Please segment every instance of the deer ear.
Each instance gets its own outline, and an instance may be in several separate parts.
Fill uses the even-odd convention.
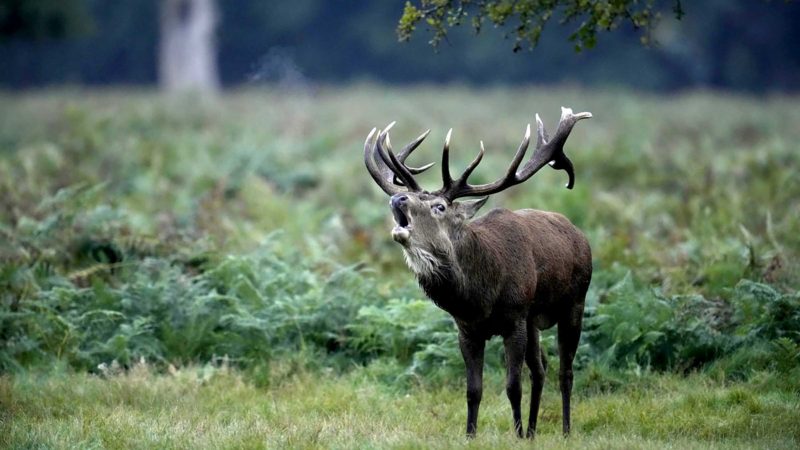
[[[471,219],[478,211],[485,204],[489,197],[488,196],[476,200],[460,202],[460,206],[464,214],[467,219]]]

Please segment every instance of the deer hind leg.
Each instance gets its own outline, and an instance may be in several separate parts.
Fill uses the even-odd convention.
[[[519,322],[510,335],[504,337],[505,354],[507,367],[506,392],[512,408],[515,431],[519,438],[523,437],[521,418],[521,400],[522,392],[520,379],[522,368],[526,353],[527,339],[527,332],[525,322]]]
[[[538,328],[529,320],[528,329],[528,340],[526,354],[526,363],[530,369],[531,377],[531,397],[528,428],[526,435],[530,439],[534,438],[536,429],[538,414],[542,392],[545,380],[547,365],[543,350],[540,346],[540,336]]]
[[[564,436],[569,435],[571,426],[570,417],[571,406],[570,402],[573,383],[573,362],[580,339],[583,308],[583,300],[571,309],[569,314],[558,325],[558,344],[560,364],[559,371],[559,376],[560,388],[562,399],[562,429]]]

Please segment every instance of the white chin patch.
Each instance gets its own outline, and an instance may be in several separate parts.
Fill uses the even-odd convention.
[[[406,228],[398,226],[395,226],[391,232],[392,237],[395,241],[404,245],[408,243],[410,236],[410,231]]]

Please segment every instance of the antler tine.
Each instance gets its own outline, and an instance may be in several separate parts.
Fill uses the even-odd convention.
[[[382,156],[376,159],[376,153],[378,153],[377,145],[378,135],[373,139],[377,128],[373,128],[365,140],[364,149],[364,158],[365,164],[370,175],[382,190],[390,196],[403,191],[401,188],[391,183],[393,172],[383,161]]]
[[[526,131],[523,139],[520,144],[516,153],[507,171],[505,179],[508,180],[516,179],[516,172],[529,146],[531,130],[530,129],[530,124],[527,124]]]
[[[478,154],[468,166],[462,174],[455,183],[456,188],[468,186],[467,180],[471,174],[475,169],[481,161],[485,153],[485,152],[482,140],[480,143],[480,150]]]
[[[412,191],[421,191],[420,187],[409,170],[403,163],[399,161],[392,149],[388,135],[389,130],[394,124],[394,122],[379,135],[377,143],[377,147],[381,156],[397,177],[399,177],[405,187]],[[388,153],[388,159],[385,157]]]
[[[479,154],[468,167],[455,184],[446,185],[438,192],[452,201],[459,197],[488,195],[499,191],[518,183],[517,179],[516,172],[527,150],[530,140],[530,124],[528,124],[525,135],[519,146],[511,163],[508,168],[504,177],[492,183],[474,186],[468,184],[468,178],[480,162],[485,153],[485,149],[482,140],[480,143],[481,149]]]
[[[445,191],[450,189],[453,183],[453,180],[449,168],[449,151],[450,141],[452,133],[452,127],[448,132],[446,136],[442,152],[442,164],[441,171],[442,173],[443,187],[440,191]]]
[[[421,143],[429,134],[431,130],[429,129],[422,134],[414,140],[408,144],[398,153],[397,157],[398,161],[399,161],[405,165],[405,160]],[[423,172],[436,164],[433,162],[417,168],[408,166],[405,166],[413,176]]]
[[[389,130],[394,126],[396,122],[392,122],[378,135],[377,144],[377,153],[384,164],[393,173],[392,182],[397,185],[402,186],[408,185],[399,178],[390,157],[383,145],[384,139],[387,148],[391,149],[391,144],[389,134]],[[415,175],[423,172],[433,166],[436,163],[430,163],[418,168],[405,165],[405,160],[420,144],[427,136],[431,130],[428,130],[403,148],[397,158],[403,168],[407,170],[410,174]]]
[[[536,151],[531,159],[525,165],[518,175],[520,182],[525,181],[547,164],[558,170],[565,170],[569,178],[566,187],[571,190],[574,185],[574,172],[572,163],[563,151],[564,145],[572,129],[577,121],[592,117],[591,112],[582,112],[575,115],[571,108],[562,107],[561,115],[556,132],[552,139],[548,139],[544,126],[537,114],[538,137]]]
[[[398,178],[397,174],[393,171],[392,181],[395,185],[402,186],[407,186],[400,178]],[[383,138],[386,142],[386,147],[391,148],[390,138],[388,134],[388,128],[389,128],[394,125],[394,121],[389,127],[387,127],[387,132]],[[385,162],[390,166],[394,167],[394,163],[392,163],[390,159],[384,150],[381,154],[386,158]]]
[[[415,167],[405,166],[409,171],[412,175],[417,175],[421,173],[434,166],[436,162],[432,162],[427,164],[420,167]]]
[[[393,121],[384,128],[377,136],[375,144],[375,152],[380,158],[384,165],[393,172],[395,172],[394,168],[389,157],[381,143],[385,138],[389,131],[395,124],[396,122]]]
[[[538,113],[536,112],[535,117],[537,125],[537,143],[536,147],[537,149],[544,145],[549,139],[548,135],[545,129],[542,121]]]

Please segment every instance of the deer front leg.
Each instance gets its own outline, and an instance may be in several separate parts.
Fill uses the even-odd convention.
[[[523,437],[521,418],[521,397],[522,393],[520,377],[526,350],[527,338],[526,325],[524,321],[520,321],[509,335],[504,337],[505,354],[507,367],[506,392],[512,408],[515,431],[519,438]]]
[[[479,408],[482,396],[482,381],[484,357],[485,340],[481,339],[474,339],[467,336],[464,332],[459,332],[459,342],[461,351],[465,362],[467,383],[466,395],[467,399],[467,419],[466,434],[468,438],[474,437],[477,429],[477,423]]]

